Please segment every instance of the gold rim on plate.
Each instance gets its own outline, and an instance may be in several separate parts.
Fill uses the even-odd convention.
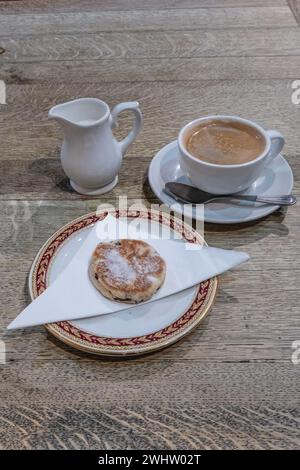
[[[44,325],[48,331],[63,342],[77,349],[91,353],[108,356],[128,356],[143,354],[162,349],[178,341],[194,329],[207,315],[215,300],[218,283],[217,276],[199,284],[198,290],[192,303],[177,320],[162,329],[146,335],[127,338],[121,338],[103,337],[86,332],[76,327],[70,322],[65,321]],[[71,236],[105,218],[108,212],[116,217],[134,218],[139,217],[157,222],[171,228],[175,232],[191,243],[206,243],[201,235],[188,225],[176,217],[167,215],[155,210],[112,210],[108,209],[95,213],[91,213],[77,218],[65,225],[51,236],[39,251],[32,265],[29,277],[29,289],[32,300],[42,293],[48,286],[48,280],[51,264],[61,247]]]

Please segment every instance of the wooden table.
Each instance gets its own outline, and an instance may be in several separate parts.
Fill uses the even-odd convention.
[[[291,449],[299,447],[299,388],[300,366],[292,363],[292,341],[300,340],[299,303],[300,210],[296,205],[286,213],[278,212],[256,223],[232,226],[205,225],[207,242],[218,247],[247,250],[252,258],[248,264],[222,277],[217,300],[207,321],[180,343],[150,356],[124,361],[99,359],[69,348],[49,336],[42,327],[7,333],[5,327],[29,301],[26,285],[29,268],[37,251],[50,235],[63,224],[96,208],[99,203],[115,203],[118,195],[127,194],[129,202],[142,198],[148,204],[157,202],[147,183],[147,166],[159,148],[176,137],[180,127],[194,117],[214,113],[231,113],[254,119],[266,127],[280,130],[286,137],[285,154],[295,174],[295,193],[299,195],[300,157],[300,108],[291,101],[293,80],[300,79],[300,2],[279,0],[113,0],[27,0],[23,1],[0,1],[0,79],[6,82],[7,105],[0,105],[0,245],[1,304],[0,335],[6,346],[6,365],[0,365],[0,448],[52,449],[77,448],[218,449]],[[56,124],[47,120],[47,112],[52,105],[81,96],[100,97],[112,105],[122,101],[139,100],[144,116],[143,130],[125,158],[118,186],[110,193],[98,198],[80,196],[70,190],[58,158],[62,135]],[[124,117],[120,131],[126,132],[130,121]]]

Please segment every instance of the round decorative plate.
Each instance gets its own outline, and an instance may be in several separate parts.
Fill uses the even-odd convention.
[[[205,317],[213,304],[216,294],[218,281],[215,277],[196,286],[166,298],[156,300],[148,304],[142,304],[113,314],[73,321],[65,321],[44,325],[48,331],[62,341],[78,349],[91,353],[109,356],[122,356],[143,354],[164,348],[179,340],[195,328]],[[157,211],[145,210],[104,210],[100,212],[87,214],[72,221],[53,234],[40,250],[33,263],[29,278],[29,287],[31,298],[35,298],[43,292],[57,277],[76,253],[91,229],[96,222],[105,218],[108,212],[126,222],[138,217],[140,223],[148,227],[150,223],[159,225],[160,231],[171,231],[181,235],[184,242],[204,244],[204,240],[194,229],[177,218],[169,216]]]

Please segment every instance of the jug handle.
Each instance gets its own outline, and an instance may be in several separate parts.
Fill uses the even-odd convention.
[[[134,114],[134,121],[132,130],[129,133],[123,140],[119,142],[121,150],[123,157],[128,148],[137,136],[140,130],[142,123],[142,115],[139,107],[139,103],[137,101],[133,102],[127,102],[121,103],[116,105],[111,112],[111,126],[117,126],[117,118],[120,113],[126,110],[131,110]]]

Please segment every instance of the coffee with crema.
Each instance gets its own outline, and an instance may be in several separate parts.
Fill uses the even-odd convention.
[[[198,159],[209,163],[223,165],[243,164],[256,159],[264,151],[266,144],[264,137],[259,131],[252,127],[237,121],[232,122],[224,120],[212,120],[198,124],[190,133],[186,139],[185,145],[189,153]]]

